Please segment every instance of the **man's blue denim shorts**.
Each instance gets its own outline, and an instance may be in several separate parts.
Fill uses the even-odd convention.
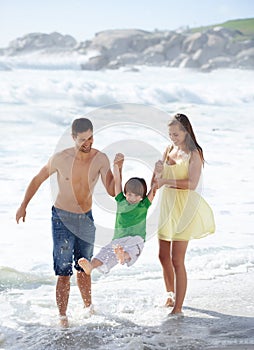
[[[84,271],[78,264],[78,259],[84,257],[90,261],[93,255],[95,235],[95,228],[92,211],[80,214],[74,213],[59,209],[53,206],[52,209],[52,226],[54,270],[56,275],[61,276],[71,276],[73,273],[72,265],[74,260],[74,266],[77,271]]]

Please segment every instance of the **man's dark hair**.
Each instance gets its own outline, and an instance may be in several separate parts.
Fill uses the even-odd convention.
[[[93,125],[91,121],[89,119],[85,118],[78,118],[80,119],[75,119],[72,124],[72,134],[73,136],[77,136],[78,133],[81,133],[89,130],[93,131]]]

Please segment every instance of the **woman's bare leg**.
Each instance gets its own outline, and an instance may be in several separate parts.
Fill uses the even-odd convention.
[[[174,292],[175,288],[174,283],[174,271],[172,263],[171,254],[171,242],[162,240],[159,240],[159,259],[162,265],[164,281],[167,292]],[[166,302],[165,306],[170,307],[174,306],[174,300],[170,297],[169,297]]]
[[[172,311],[172,314],[179,313],[182,311],[182,307],[184,300],[186,292],[187,286],[187,274],[186,272],[184,260],[185,260],[185,256],[188,244],[188,241],[175,241],[173,242],[172,243],[172,261],[175,273],[175,303],[174,307]]]

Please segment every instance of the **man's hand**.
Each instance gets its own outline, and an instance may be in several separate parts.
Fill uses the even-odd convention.
[[[16,220],[18,225],[20,219],[23,218],[23,220],[21,221],[25,222],[26,213],[26,209],[25,208],[21,206],[17,211],[16,214]]]
[[[122,153],[118,153],[115,155],[114,164],[115,165],[116,165],[120,168],[122,168],[124,160],[124,155]]]

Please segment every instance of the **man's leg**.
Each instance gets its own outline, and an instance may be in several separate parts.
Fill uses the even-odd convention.
[[[92,303],[91,296],[91,277],[83,271],[81,267],[79,266],[78,262],[80,258],[85,258],[90,261],[93,255],[95,234],[96,229],[94,224],[92,215],[91,211],[84,216],[87,216],[78,222],[79,232],[83,234],[75,237],[74,254],[74,258],[75,264],[74,266],[77,271],[77,284],[79,288],[83,302],[85,307],[89,307]]]
[[[56,287],[56,301],[59,312],[61,325],[65,327],[68,327],[68,320],[66,314],[68,304],[70,289],[70,276],[58,276]]]
[[[85,307],[89,307],[90,306],[92,302],[91,297],[91,276],[86,274],[85,272],[79,271],[77,273],[77,284],[79,288],[84,304]]]

